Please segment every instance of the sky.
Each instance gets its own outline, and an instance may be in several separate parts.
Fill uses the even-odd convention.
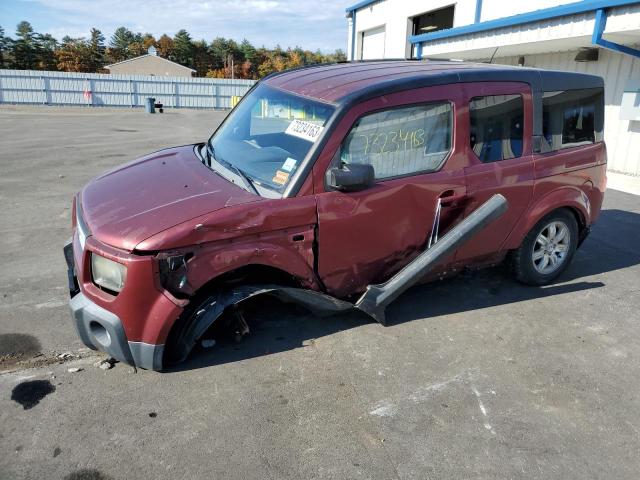
[[[208,42],[219,36],[241,40],[245,37],[256,46],[273,47],[278,44],[284,48],[298,46],[313,51],[319,49],[327,53],[339,48],[346,51],[347,35],[347,22],[344,9],[354,2],[340,0],[151,0],[0,0],[0,24],[8,36],[15,37],[15,26],[22,20],[29,21],[37,33],[50,33],[59,40],[66,35],[73,37],[88,37],[90,28],[95,27],[102,31],[107,40],[118,26],[124,26],[135,32],[150,33],[158,38],[163,32],[173,36],[179,29],[186,29],[194,40],[204,39]]]

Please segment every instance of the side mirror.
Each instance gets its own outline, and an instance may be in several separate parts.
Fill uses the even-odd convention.
[[[336,190],[348,192],[358,191],[366,189],[374,185],[374,178],[375,174],[373,166],[369,164],[344,164],[340,167],[333,167],[328,170],[326,174],[326,182],[329,187]]]

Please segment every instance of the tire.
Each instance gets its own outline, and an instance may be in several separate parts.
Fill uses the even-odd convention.
[[[521,245],[512,255],[512,267],[515,278],[525,284],[537,286],[548,284],[558,277],[569,265],[576,250],[579,238],[579,228],[575,217],[568,209],[559,209],[548,214],[535,225],[524,239]]]

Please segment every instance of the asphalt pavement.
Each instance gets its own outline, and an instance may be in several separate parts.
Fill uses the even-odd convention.
[[[410,289],[388,311],[389,327],[383,327],[356,313],[319,319],[296,307],[267,300],[249,307],[252,334],[239,343],[229,341],[196,352],[187,362],[166,373],[137,370],[122,364],[103,370],[95,365],[105,357],[83,348],[72,327],[67,306],[66,273],[61,247],[70,233],[71,196],[96,174],[159,148],[202,141],[223,118],[224,112],[178,110],[147,116],[142,110],[35,107],[1,107],[0,112],[0,296],[0,479],[170,479],[435,478],[637,479],[640,464],[640,197],[609,189],[600,220],[565,274],[553,285],[536,289],[517,284],[498,267]]]

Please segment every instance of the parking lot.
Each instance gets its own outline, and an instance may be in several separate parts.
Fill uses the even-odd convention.
[[[308,478],[434,479],[438,478],[637,479],[640,464],[640,197],[609,189],[600,221],[557,284],[541,288],[525,287],[510,280],[500,267],[410,289],[388,310],[389,328],[353,314],[319,319],[298,308],[270,302],[252,310],[252,334],[238,344],[230,343],[199,351],[177,369],[164,373],[137,370],[119,363],[109,371],[93,366],[102,355],[83,349],[69,318],[63,243],[70,234],[71,196],[96,174],[156,149],[204,140],[226,113],[181,110],[146,116],[142,110],[29,107],[1,107],[0,112],[0,296],[0,479],[79,478],[106,479],[151,478],[299,479]]]

